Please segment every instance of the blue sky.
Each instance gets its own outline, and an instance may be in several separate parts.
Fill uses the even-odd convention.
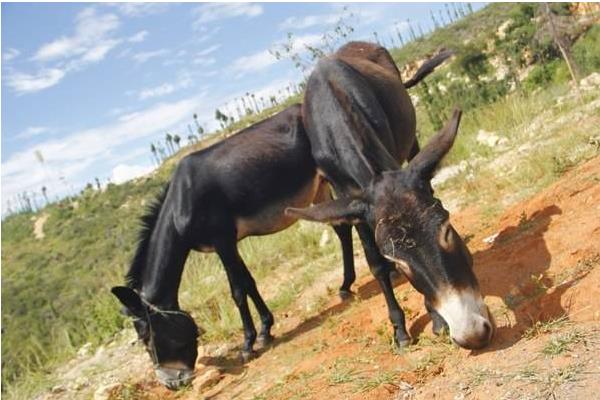
[[[6,210],[7,200],[24,191],[39,193],[45,184],[50,198],[76,192],[96,177],[117,183],[149,171],[152,167],[149,144],[163,139],[167,131],[187,138],[187,125],[193,122],[192,115],[196,112],[202,125],[213,130],[217,125],[213,118],[216,107],[227,109],[234,99],[247,92],[265,96],[276,94],[290,82],[299,82],[304,75],[287,60],[278,61],[268,52],[292,31],[297,49],[303,49],[303,44],[318,45],[324,32],[330,30],[343,12],[344,4],[320,3],[189,3],[177,4],[155,3],[28,3],[2,3],[2,144],[2,211]],[[384,41],[393,33],[394,25],[404,31],[406,18],[419,23],[425,30],[431,26],[430,10],[444,10],[444,4],[379,4],[353,3],[346,6],[355,16],[348,21],[356,29],[351,39],[372,39],[375,30]]]

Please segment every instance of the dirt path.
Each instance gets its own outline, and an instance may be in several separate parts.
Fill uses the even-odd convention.
[[[410,334],[419,341],[404,352],[396,352],[392,346],[386,307],[378,287],[361,259],[358,264],[359,278],[354,288],[358,295],[353,301],[341,302],[333,293],[314,315],[302,319],[292,312],[277,316],[276,343],[247,365],[239,363],[235,345],[203,346],[197,367],[198,377],[189,389],[175,393],[165,389],[155,381],[148,358],[139,345],[133,345],[134,333],[130,331],[90,356],[82,356],[62,369],[64,383],[40,398],[49,399],[93,398],[98,399],[394,399],[586,399],[596,397],[600,386],[600,340],[600,156],[565,174],[562,179],[533,197],[511,207],[492,223],[478,209],[467,209],[453,216],[454,224],[468,242],[483,292],[497,323],[497,333],[491,346],[481,351],[467,351],[450,344],[447,339],[432,337],[431,326],[420,296],[405,280],[396,281],[395,292],[406,313]],[[327,285],[323,285],[321,295],[327,293]],[[331,279],[337,280],[340,274],[331,274]],[[211,375],[211,383],[206,382],[207,375]]]
[[[409,399],[564,398],[592,398],[600,388],[600,360],[592,356],[600,352],[600,268],[600,156],[562,177],[560,181],[528,200],[510,207],[494,224],[486,225],[476,209],[466,210],[454,216],[455,227],[469,240],[482,290],[497,322],[498,328],[493,344],[483,351],[465,351],[431,335],[429,319],[422,304],[422,298],[404,281],[397,282],[396,293],[406,312],[411,335],[419,338],[419,343],[402,353],[393,351],[384,301],[375,282],[364,271],[356,286],[357,299],[342,304],[334,295],[322,311],[305,321],[285,317],[276,331],[277,339],[274,346],[245,366],[238,362],[235,349],[208,352],[199,361],[198,368],[215,367],[222,373],[219,381],[208,389],[199,380],[186,392],[172,393],[157,385],[147,370],[144,379],[133,381],[129,389],[140,398],[280,399],[301,398],[326,399]],[[122,398],[122,388],[114,388],[111,398]],[[484,239],[496,235],[493,243],[486,243]]]

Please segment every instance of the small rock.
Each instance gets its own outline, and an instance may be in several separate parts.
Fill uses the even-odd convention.
[[[594,72],[586,77],[586,78],[581,79],[580,83],[580,87],[584,90],[588,89],[592,89],[596,87],[600,86],[600,73],[596,72]]]
[[[499,39],[504,39],[508,30],[512,25],[513,24],[513,20],[512,19],[508,19],[498,27],[496,34]]]
[[[106,385],[100,387],[94,392],[94,396],[93,399],[96,400],[108,400],[110,399],[110,395],[113,390],[120,386],[120,384],[118,383],[114,383]]]
[[[88,342],[89,343],[85,343],[77,352],[77,356],[81,358],[84,357],[88,356],[91,352],[92,344]]]
[[[57,385],[53,387],[52,386],[51,393],[54,394],[58,394],[66,391],[66,387],[63,385]]]
[[[478,133],[476,138],[477,142],[483,145],[490,147],[494,147],[506,144],[508,141],[506,138],[498,136],[495,132],[488,132],[482,129],[480,129]]]
[[[483,242],[487,244],[491,244],[494,243],[495,239],[499,236],[499,232],[496,233],[487,237],[483,239]]]
[[[319,244],[320,247],[325,247],[330,241],[330,235],[328,230],[324,230],[321,236],[321,238]]]
[[[193,386],[201,390],[213,385],[219,381],[221,377],[221,375],[217,368],[213,367],[208,367],[197,377],[193,380]]]
[[[99,347],[98,348],[96,351],[95,355],[98,356],[102,355],[106,350],[105,346],[103,345]]]
[[[89,385],[89,381],[85,378],[83,377],[79,377],[73,382],[68,385],[68,390],[73,391],[78,391],[88,386]]]

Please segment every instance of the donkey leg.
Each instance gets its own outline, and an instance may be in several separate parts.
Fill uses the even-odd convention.
[[[273,338],[271,334],[271,329],[274,323],[274,319],[273,315],[264,301],[257,288],[256,283],[250,272],[241,258],[238,253],[239,259],[245,275],[246,289],[247,293],[253,301],[260,316],[262,325],[261,330],[258,336],[258,345],[264,346],[272,342]]]
[[[237,247],[235,241],[232,243],[224,243],[216,246],[216,251],[222,262],[225,268],[230,286],[232,297],[240,313],[244,331],[244,342],[241,353],[242,360],[246,362],[254,356],[253,346],[256,340],[257,334],[247,301],[247,289],[246,275],[242,264],[237,253]]]
[[[388,308],[389,317],[394,329],[394,340],[399,347],[404,347],[409,345],[412,341],[406,330],[405,323],[405,316],[395,297],[390,277],[390,271],[393,265],[381,255],[375,241],[373,233],[369,227],[365,225],[358,225],[357,230],[365,251],[366,258],[372,273],[377,280],[383,292]]]
[[[343,301],[351,297],[352,296],[351,286],[355,281],[356,278],[354,262],[352,236],[352,226],[348,224],[341,224],[332,226],[340,241],[342,249],[344,274],[343,283],[339,290],[339,295]]]
[[[432,321],[432,330],[435,335],[441,335],[444,331],[448,332],[449,328],[448,325],[441,315],[434,310],[429,301],[425,298],[425,306],[429,314]]]

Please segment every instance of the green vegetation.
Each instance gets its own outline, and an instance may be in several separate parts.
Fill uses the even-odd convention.
[[[581,332],[577,330],[572,331],[564,333],[552,338],[546,345],[542,350],[542,353],[546,355],[553,356],[559,355],[565,352],[570,350],[573,345],[582,341],[585,339],[585,335]]]
[[[597,120],[585,118],[576,122],[564,116],[598,97],[597,93],[584,93],[580,100],[572,97],[566,82],[570,78],[564,62],[547,49],[552,45],[543,41],[540,59],[522,82],[516,76],[524,66],[521,56],[531,43],[533,7],[514,4],[494,4],[391,52],[400,66],[431,54],[437,49],[463,43],[453,64],[435,73],[413,92],[418,97],[417,116],[420,141],[425,142],[446,119],[452,107],[459,104],[465,111],[458,140],[444,163],[457,164],[466,159],[468,167],[435,189],[442,198],[460,198],[463,204],[493,204],[495,214],[507,203],[498,199],[498,192],[514,194],[507,202],[529,195],[554,181],[572,167],[598,154],[598,148],[589,144],[590,136],[597,126]],[[88,187],[79,196],[48,205],[37,213],[25,212],[9,216],[2,222],[2,327],[2,393],[14,398],[28,397],[38,386],[48,386],[48,374],[86,342],[99,345],[130,323],[121,317],[118,305],[108,289],[121,282],[135,248],[138,217],[168,179],[176,162],[187,153],[212,144],[233,132],[258,121],[301,99],[301,93],[235,121],[223,120],[223,130],[185,147],[164,162],[152,176],[119,185],[109,185],[104,192]],[[317,281],[323,273],[338,269],[341,280],[341,260],[336,239],[320,247],[319,242],[324,226],[302,222],[279,234],[242,240],[240,249],[270,307],[277,314],[294,307],[299,295]],[[226,340],[239,335],[241,326],[222,267],[215,255],[194,253],[187,262],[180,292],[182,307],[189,310],[205,332],[204,341]],[[599,26],[594,26],[579,37],[572,47],[574,58],[585,73],[600,70]],[[495,132],[510,143],[510,151],[480,144],[476,138],[480,130]],[[516,50],[519,56],[504,78],[496,77],[497,66],[491,56],[496,52],[503,57]],[[427,369],[444,357],[446,345],[439,352],[423,358],[413,367],[417,370]],[[362,379],[360,384],[369,388],[391,381],[395,374]],[[552,331],[554,325],[564,320],[535,324],[526,337]],[[496,36],[497,28],[509,18],[515,21],[503,41]],[[33,223],[43,215],[49,216],[43,226],[44,238],[34,237]],[[346,382],[353,372],[340,369],[331,379],[333,384]],[[533,135],[536,143],[532,149],[526,148]],[[486,48],[491,41],[495,45],[492,53]],[[451,196],[458,189],[462,196]],[[522,148],[526,157],[514,149]],[[568,127],[569,135],[562,134]]]

